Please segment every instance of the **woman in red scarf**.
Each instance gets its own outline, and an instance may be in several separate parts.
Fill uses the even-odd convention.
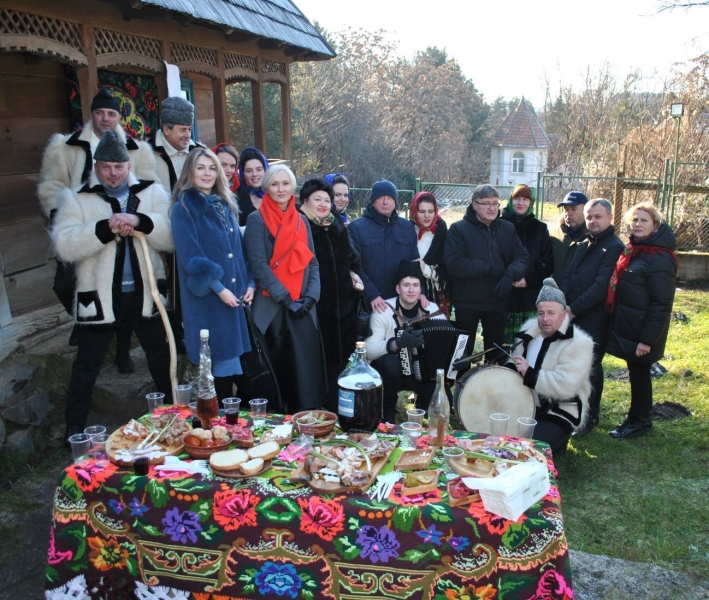
[[[417,233],[417,243],[421,266],[426,282],[425,289],[421,291],[429,300],[437,304],[445,314],[450,319],[450,302],[447,290],[446,271],[443,258],[443,252],[448,231],[447,225],[439,213],[437,200],[431,192],[419,192],[414,198],[409,211],[409,219],[415,226]]]
[[[651,365],[663,356],[670,323],[675,290],[677,267],[675,235],[654,206],[649,203],[641,203],[630,209],[626,214],[626,222],[630,235],[630,241],[619,258],[609,284],[606,308],[612,315],[611,328],[606,352],[627,361],[631,388],[631,403],[627,419],[609,434],[613,438],[624,439],[643,435],[652,429],[650,413],[653,403],[651,373]]]
[[[263,179],[264,198],[258,210],[249,215],[244,236],[244,244],[257,284],[253,305],[253,320],[272,364],[285,407],[274,408],[290,412],[318,408],[325,404],[324,362],[315,305],[320,296],[319,266],[314,253],[313,239],[307,218],[296,210],[294,192],[296,184],[295,177],[289,168],[281,164],[270,167]]]

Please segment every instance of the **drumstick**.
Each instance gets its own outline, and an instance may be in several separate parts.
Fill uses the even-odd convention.
[[[512,354],[497,344],[495,342],[493,345],[499,350],[505,354],[509,357],[512,358]]]

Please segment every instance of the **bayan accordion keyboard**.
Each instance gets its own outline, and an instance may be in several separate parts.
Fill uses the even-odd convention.
[[[443,368],[446,372],[446,379],[455,380],[458,371],[451,365],[464,356],[469,337],[467,332],[456,328],[454,324],[447,320],[441,319],[429,319],[415,322],[411,326],[415,329],[422,329],[424,333],[424,345],[417,348],[405,348],[400,350],[400,357],[403,375],[412,376],[418,381],[426,381],[435,380],[437,369]],[[404,329],[397,329],[396,334],[398,338]]]

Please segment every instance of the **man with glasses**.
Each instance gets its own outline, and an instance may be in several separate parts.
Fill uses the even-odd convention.
[[[495,345],[502,346],[507,315],[507,298],[513,288],[513,283],[524,276],[529,266],[529,257],[518,236],[512,223],[499,219],[499,192],[490,185],[480,185],[473,191],[472,200],[463,219],[450,227],[444,250],[444,260],[453,282],[452,300],[456,322],[470,334],[471,345],[475,338],[478,323],[482,322],[482,333],[485,350],[492,350],[485,355],[489,361],[500,362],[504,355],[496,349]]]

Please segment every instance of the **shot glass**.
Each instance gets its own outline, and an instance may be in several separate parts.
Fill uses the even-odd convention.
[[[490,416],[490,430],[492,435],[496,435],[498,436],[505,435],[506,433],[509,420],[509,415],[502,413],[491,413]]]
[[[532,439],[534,431],[537,421],[533,418],[523,417],[517,418],[517,437],[523,438],[527,438]]]
[[[417,424],[423,425],[423,421],[426,411],[422,409],[414,408],[406,410],[408,422],[419,423]]]
[[[422,426],[420,423],[412,422],[406,422],[401,424],[401,428],[403,433],[402,444],[402,448],[409,449],[416,449],[418,440],[421,434]]]
[[[265,419],[268,399],[263,398],[257,398],[249,400],[251,414],[254,428],[262,427],[265,423]]]
[[[189,404],[191,395],[192,387],[189,383],[175,386],[173,394],[175,403],[175,405],[182,405],[184,406]]]
[[[106,427],[101,425],[95,425],[93,426],[89,426],[84,429],[84,433],[92,437],[97,435],[106,434]]]
[[[312,416],[303,416],[296,421],[296,425],[301,436],[306,437],[312,446],[314,440],[315,430],[315,426],[317,422],[316,418]]]
[[[165,394],[160,392],[155,392],[153,393],[147,393],[146,397],[148,404],[148,410],[150,414],[154,414],[156,410],[164,405]]]
[[[447,474],[453,472],[453,468],[451,466],[451,460],[455,460],[461,458],[464,454],[464,449],[456,446],[451,447],[443,447],[442,452],[444,459],[444,470]]]
[[[226,398],[222,401],[225,413],[226,420],[227,424],[234,425],[238,424],[238,417],[240,408],[241,398],[231,397],[230,398]]]
[[[80,434],[75,434],[69,437],[69,442],[71,446],[74,464],[87,460],[91,457],[91,436],[84,433],[78,433]]]
[[[107,464],[109,460],[106,447],[109,435],[104,433],[99,434],[95,434],[91,436],[91,453],[92,457],[97,464],[102,465]]]
[[[133,459],[134,474],[141,476],[145,476],[149,473],[151,449],[148,447],[140,447],[140,443],[136,443],[130,446],[129,451]]]

